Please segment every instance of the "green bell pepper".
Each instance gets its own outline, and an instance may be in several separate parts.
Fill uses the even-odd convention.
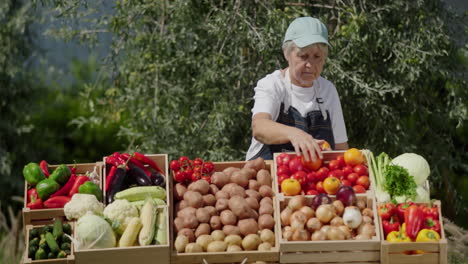
[[[23,171],[23,175],[28,184],[32,186],[34,186],[39,182],[44,179],[45,179],[45,176],[42,170],[37,163],[32,162],[24,166]]]
[[[71,175],[71,171],[69,167],[64,164],[61,164],[55,169],[49,177],[58,183],[62,186],[66,183]]]
[[[50,195],[54,193],[59,190],[60,186],[57,182],[50,178],[47,178],[37,183],[36,188],[39,198],[40,198],[44,201],[48,199]]]
[[[102,201],[102,192],[98,185],[95,183],[91,181],[87,181],[81,185],[80,186],[78,190],[79,193],[87,194],[91,194],[95,195],[98,201]]]

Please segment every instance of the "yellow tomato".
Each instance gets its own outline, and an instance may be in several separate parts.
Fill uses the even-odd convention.
[[[349,165],[353,166],[361,164],[364,162],[364,156],[361,152],[361,151],[355,148],[350,148],[352,149],[348,149],[344,154],[344,159],[346,164]]]
[[[323,185],[324,189],[326,193],[332,195],[336,194],[340,186],[340,181],[338,178],[334,177],[329,177],[324,180]]]
[[[281,190],[284,194],[288,196],[295,195],[299,194],[301,191],[301,187],[300,182],[295,179],[291,179],[291,178],[289,179],[285,179],[281,184]]]
[[[324,141],[324,143],[320,146],[321,148],[321,150],[329,150],[331,149],[331,145],[326,141]]]

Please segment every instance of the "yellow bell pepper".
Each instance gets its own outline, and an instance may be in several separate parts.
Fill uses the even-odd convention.
[[[387,241],[392,243],[401,242],[412,242],[410,238],[406,236],[406,234],[402,232],[401,228],[400,231],[394,231],[390,232],[387,236]]]
[[[436,231],[428,229],[423,229],[419,231],[419,232],[416,239],[416,242],[436,242],[440,240],[440,236]]]

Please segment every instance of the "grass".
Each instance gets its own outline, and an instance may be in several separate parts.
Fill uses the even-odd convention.
[[[0,263],[10,263],[12,264],[21,262],[22,255],[24,251],[25,244],[24,239],[22,217],[21,211],[15,213],[11,206],[8,206],[6,214],[0,210]],[[22,197],[12,197],[12,200],[22,202]]]

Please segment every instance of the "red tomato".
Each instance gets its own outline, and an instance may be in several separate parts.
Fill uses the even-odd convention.
[[[329,170],[327,167],[323,167],[319,169],[316,173],[317,177],[319,181],[322,181],[328,176]]]
[[[342,167],[346,166],[345,160],[344,159],[344,155],[339,155],[336,159],[339,163],[341,168],[344,168]]]
[[[202,176],[201,178],[205,180],[206,181],[211,184],[211,177],[209,176]]]
[[[174,171],[179,171],[181,166],[180,165],[179,161],[177,160],[172,160],[170,163],[170,169]]]
[[[291,175],[292,180],[293,179],[295,179],[302,185],[300,186],[304,186],[306,182],[306,178],[307,174],[303,171],[297,171],[297,172]]]
[[[368,187],[369,189],[370,181],[368,176],[358,176],[360,177],[356,180],[356,184],[363,186],[367,191]]]
[[[317,190],[308,190],[306,193],[306,195],[318,195],[319,194]]]
[[[326,193],[324,187],[324,186],[322,181],[318,181],[320,182],[317,182],[316,187],[317,192],[320,193]]]
[[[318,177],[316,172],[309,172],[306,177],[306,181],[309,182],[314,182],[314,183],[318,181]]]
[[[354,189],[355,193],[365,193],[366,191],[366,190],[363,186],[359,185],[354,185],[352,188]]]
[[[282,165],[278,167],[277,170],[277,175],[283,174],[288,175],[290,175],[290,171],[288,166]]]
[[[194,159],[193,162],[194,166],[201,165],[203,164],[203,160],[200,158],[198,157]]]
[[[331,160],[328,165],[328,168],[332,171],[338,169],[340,169],[341,168],[340,163],[338,160]]]
[[[174,180],[178,182],[183,182],[186,178],[185,172],[184,172],[180,170],[176,172],[175,172],[174,176]]]
[[[195,167],[193,169],[194,172],[202,173],[202,165],[195,165]]]
[[[203,163],[203,168],[207,170],[207,173],[212,173],[214,170],[214,166],[213,162],[209,161]],[[204,171],[205,173],[205,170]]]
[[[281,174],[279,175],[278,176],[278,184],[281,184],[283,180],[290,178],[288,177],[290,176],[285,174]]]
[[[363,176],[368,176],[368,170],[366,166],[361,164],[359,165],[354,166],[353,171],[359,175],[361,176],[365,175]]]
[[[284,166],[289,166],[289,163],[291,159],[290,155],[286,153],[283,153],[279,155],[276,158],[276,160],[277,166],[286,165]]]
[[[191,181],[194,182],[200,179],[201,179],[201,173],[199,172],[193,172],[191,176]]]
[[[354,172],[353,169],[353,167],[349,165],[347,165],[343,167],[342,170],[345,176],[347,176],[352,173]]]
[[[313,182],[308,182],[304,185],[306,185],[305,188],[305,190],[316,190],[316,184]]]
[[[302,156],[301,159],[302,165],[306,168],[311,171],[315,171],[315,170],[319,169],[322,164],[322,160],[317,157],[315,161],[310,160],[308,161],[305,160],[305,156]]]
[[[183,172],[185,172],[185,177],[187,180],[191,180],[192,178],[193,173],[194,173],[193,169],[189,169],[191,168],[187,169]]]
[[[339,179],[340,180],[345,179],[344,174],[340,169],[336,169],[336,170],[331,171],[328,173],[328,177],[334,177]]]
[[[304,169],[302,162],[300,157],[297,157],[289,161],[289,169],[291,174],[293,174],[298,171],[303,171]]]
[[[181,156],[178,160],[181,165],[184,165],[189,163],[189,158],[186,156]]]
[[[351,186],[352,186],[352,184],[349,180],[345,179],[341,180],[342,185]]]
[[[347,176],[347,180],[348,180],[353,184],[355,184],[357,179],[359,178],[359,175],[356,173],[351,173]]]

